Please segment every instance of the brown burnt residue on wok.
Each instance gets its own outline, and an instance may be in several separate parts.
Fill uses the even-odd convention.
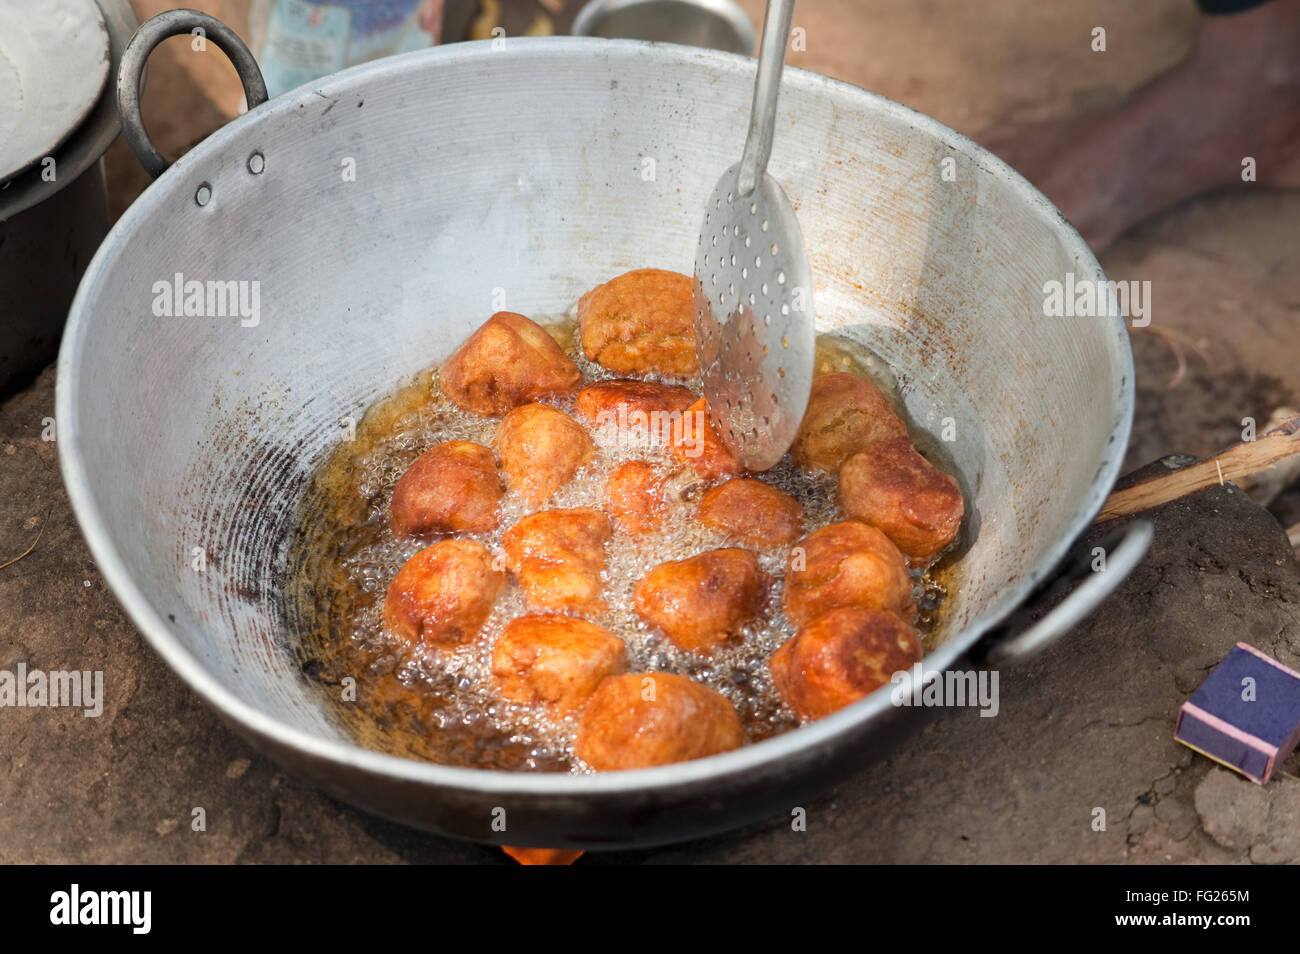
[[[485,675],[493,641],[505,622],[524,611],[515,586],[502,596],[478,643],[455,651],[411,649],[384,632],[380,619],[386,586],[407,557],[429,542],[394,540],[388,525],[388,503],[397,479],[424,449],[443,440],[472,440],[490,447],[496,420],[466,416],[442,396],[434,370],[418,376],[372,407],[357,424],[354,439],[342,441],[308,482],[286,554],[285,616],[302,673],[317,683],[336,717],[363,746],[392,754],[457,766],[526,771],[583,771],[571,748],[575,725],[496,698]],[[750,743],[797,726],[797,720],[775,694],[766,664],[771,652],[795,632],[781,611],[779,585],[768,596],[764,622],[747,635],[742,647],[705,660],[674,649],[635,621],[629,592],[645,568],[611,544],[609,596],[611,616],[600,621],[628,643],[629,671],[663,670],[684,674],[727,695],[740,714],[746,737]],[[805,533],[844,517],[834,500],[834,480],[800,475],[788,461],[764,476],[801,501],[808,516]],[[844,337],[822,335],[817,348],[818,371],[847,370],[868,377],[892,395],[894,383],[887,367],[866,349]],[[928,650],[940,633],[944,583],[956,560],[946,555],[931,568],[915,574],[916,625]],[[549,323],[548,330],[579,365],[586,381],[613,376],[583,359],[572,319]],[[684,529],[671,558],[725,544],[701,528]],[[554,506],[602,505],[577,481]],[[938,443],[913,430],[919,446],[937,464],[952,472],[951,462]],[[783,563],[789,547],[766,552],[762,560],[775,571]],[[501,529],[490,534],[470,536],[497,550]],[[589,486],[603,486],[603,475],[595,475]],[[619,463],[612,453],[608,470]],[[961,536],[953,550],[965,547]]]
[[[268,411],[276,411],[282,394],[265,393],[229,409],[218,392],[212,398],[212,420],[208,430],[208,449],[184,480],[174,514],[165,520],[192,530],[176,535],[174,558],[182,589],[192,587],[207,592],[214,609],[197,621],[206,625],[225,625],[239,630],[242,638],[231,640],[237,666],[256,667],[268,673],[277,672],[285,650],[281,628],[277,628],[289,579],[284,558],[286,540],[292,537],[300,523],[294,503],[313,477],[300,439],[266,426]],[[176,612],[167,616],[175,624]]]

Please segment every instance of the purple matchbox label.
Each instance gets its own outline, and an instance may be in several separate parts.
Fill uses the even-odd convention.
[[[1267,782],[1278,765],[1292,752],[1300,738],[1300,675],[1246,643],[1238,643],[1180,709],[1174,734],[1176,740],[1261,784]]]

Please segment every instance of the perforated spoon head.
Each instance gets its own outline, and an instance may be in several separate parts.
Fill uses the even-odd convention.
[[[713,426],[728,449],[748,470],[763,471],[775,465],[793,443],[806,408],[813,375],[815,341],[811,274],[793,207],[778,183],[763,172],[748,196],[739,195],[738,163],[723,174],[709,199],[695,260],[695,332],[705,394]]]

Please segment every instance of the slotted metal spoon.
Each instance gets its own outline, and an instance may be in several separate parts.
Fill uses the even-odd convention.
[[[772,149],[779,86],[795,0],[768,0],[748,133],[740,162],[725,170],[708,200],[694,264],[695,343],[712,424],[729,450],[750,470],[763,471],[776,464],[792,444],[807,405],[813,375],[814,321],[812,280],[795,211],[779,183],[765,172]]]

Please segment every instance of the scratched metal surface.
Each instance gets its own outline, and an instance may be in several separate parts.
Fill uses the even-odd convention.
[[[295,669],[281,615],[283,546],[303,483],[352,418],[403,379],[441,359],[498,305],[536,315],[565,311],[589,287],[633,266],[690,271],[701,205],[717,173],[741,152],[752,90],[752,61],[711,51],[625,42],[553,38],[458,45],[372,63],[278,98],[224,128],[179,161],[122,217],[88,271],[74,305],[59,367],[58,414],[65,481],[92,550],[116,593],[152,644],[191,684],[261,745],[343,796],[412,822],[475,837],[475,831],[417,807],[414,792],[490,789],[541,800],[714,783],[799,756],[801,748],[851,745],[889,706],[879,694],[818,724],[731,754],[662,769],[584,778],[517,777],[423,765],[359,750],[324,713],[315,689]],[[770,169],[796,205],[815,279],[818,328],[849,331],[893,364],[913,425],[935,434],[952,417],[958,438],[950,446],[971,503],[973,542],[961,562],[933,666],[948,665],[1027,594],[1096,510],[1116,475],[1131,416],[1132,374],[1126,334],[1119,319],[1041,317],[1042,287],[1049,280],[1104,277],[1091,253],[1048,202],[997,160],[948,128],[881,98],[813,74],[787,69]],[[244,328],[238,318],[156,317],[154,283],[185,279],[260,282],[260,323]],[[401,784],[401,795],[369,797],[377,778]],[[265,154],[265,172],[251,175],[246,160],[255,149]],[[200,208],[193,195],[206,182],[213,198]],[[195,546],[204,548],[206,571],[194,572]],[[941,176],[943,158],[953,158],[954,182]]]

